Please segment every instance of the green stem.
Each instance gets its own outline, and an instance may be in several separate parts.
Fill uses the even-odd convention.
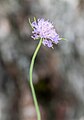
[[[30,85],[32,93],[35,106],[37,115],[37,120],[41,120],[41,117],[39,107],[36,96],[33,84],[32,77],[33,68],[35,59],[38,52],[40,48],[42,43],[42,39],[41,38],[36,49],[34,53],[31,61],[29,74],[30,80]]]

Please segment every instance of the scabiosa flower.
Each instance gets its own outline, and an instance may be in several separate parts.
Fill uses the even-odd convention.
[[[57,44],[59,40],[61,40],[61,38],[59,38],[59,36],[55,30],[55,29],[52,23],[50,22],[48,21],[50,20],[44,20],[43,18],[41,19],[36,20],[38,21],[34,20],[31,24],[31,25],[33,29],[32,34],[33,32],[32,38],[35,39],[42,39],[43,41],[42,40],[43,45],[48,47],[50,47],[48,48],[53,47],[53,43],[56,44]]]
[[[55,30],[55,29],[52,23],[50,22],[48,21],[50,20],[38,19],[36,21],[35,17],[34,20],[31,24],[31,22],[29,18],[29,22],[33,30],[32,33],[33,35],[31,37],[36,40],[36,39],[40,39],[35,51],[32,57],[31,63],[30,66],[29,75],[30,81],[30,85],[31,89],[34,102],[36,110],[37,116],[37,120],[41,120],[41,116],[38,103],[35,92],[32,79],[33,68],[36,57],[39,50],[43,42],[43,45],[49,47],[49,48],[53,48],[53,43],[57,44],[59,41],[60,40],[66,40],[63,38],[59,38],[59,36]]]

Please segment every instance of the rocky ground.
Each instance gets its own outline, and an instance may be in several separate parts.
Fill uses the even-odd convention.
[[[0,120],[36,120],[36,114],[34,105],[29,84],[29,67],[32,55],[37,45],[38,41],[34,41],[31,37],[31,28],[28,22],[28,18],[33,18],[34,16],[42,18],[50,19],[54,24],[56,29],[60,36],[66,38],[66,41],[62,41],[57,45],[54,46],[54,50],[50,49],[46,47],[42,46],[38,54],[35,65],[33,75],[33,81],[38,99],[42,117],[42,120],[84,120],[84,26],[84,0],[0,0]]]

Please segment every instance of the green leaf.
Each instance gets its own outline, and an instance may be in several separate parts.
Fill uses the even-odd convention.
[[[29,23],[32,29],[33,29],[33,28],[30,18],[29,19]]]
[[[34,21],[36,22],[36,17],[34,17]]]
[[[66,40],[68,39],[62,38],[60,39],[62,40]]]

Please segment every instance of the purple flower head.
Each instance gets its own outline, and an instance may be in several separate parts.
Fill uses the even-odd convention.
[[[48,21],[50,20],[44,20],[43,18],[41,19],[36,20],[38,21],[34,20],[35,21],[31,23],[31,25],[33,29],[32,34],[33,32],[33,34],[32,38],[35,39],[40,39],[44,40],[42,41],[43,45],[49,47],[53,47],[53,43],[57,44],[59,40],[61,40],[61,38],[59,38],[59,36],[56,32],[54,27],[51,22]]]

